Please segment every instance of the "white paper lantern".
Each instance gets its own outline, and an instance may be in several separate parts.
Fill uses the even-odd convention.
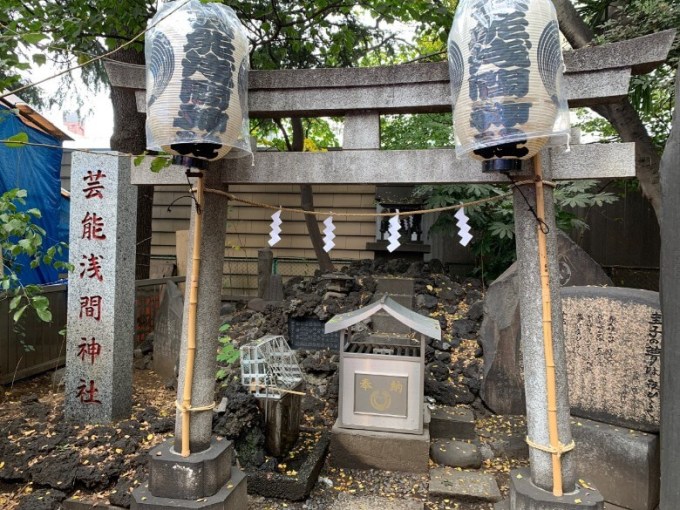
[[[192,0],[183,5],[178,2],[164,2],[150,22],[152,28],[146,33],[145,54],[146,60],[147,108],[147,149],[211,161],[225,157],[241,157],[250,153],[247,101],[249,59],[249,44],[244,28],[231,8],[217,3],[203,3],[199,0]]]
[[[516,168],[521,160],[530,158],[549,142],[556,144],[567,144],[569,139],[569,113],[563,83],[563,64],[558,23],[551,0],[461,0],[456,12],[448,43],[456,150],[458,157],[466,156],[487,161],[486,170],[510,170]]]

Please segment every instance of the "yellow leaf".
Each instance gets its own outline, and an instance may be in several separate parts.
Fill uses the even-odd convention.
[[[574,503],[579,504],[583,501],[582,500],[577,498],[577,499],[574,500]]]
[[[153,434],[148,434],[146,438],[146,439],[150,441],[151,440],[155,437],[154,436]]]
[[[428,291],[431,291],[429,292],[433,291],[433,286],[431,285],[427,285],[426,287]]]
[[[120,454],[124,453],[122,452],[124,451],[120,448],[116,448],[115,451],[115,453]]]
[[[2,469],[4,467],[5,463],[6,462],[0,462],[0,469]]]
[[[516,477],[517,479],[521,479],[524,477],[520,474],[517,474]]]

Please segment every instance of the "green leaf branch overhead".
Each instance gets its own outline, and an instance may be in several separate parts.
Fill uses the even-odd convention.
[[[472,252],[476,259],[476,271],[483,271],[486,279],[494,279],[504,271],[515,259],[513,198],[508,196],[502,199],[465,208],[474,235],[471,245]],[[556,210],[556,222],[558,227],[568,233],[581,233],[589,227],[577,214],[577,209],[595,207],[616,202],[619,197],[614,193],[597,189],[599,184],[596,180],[565,181],[557,184],[553,192]],[[424,197],[426,207],[443,207],[507,194],[509,186],[481,184],[469,185],[430,185],[417,187],[415,192],[417,196]],[[432,228],[434,232],[450,233],[456,231],[456,220],[450,212],[440,214]]]

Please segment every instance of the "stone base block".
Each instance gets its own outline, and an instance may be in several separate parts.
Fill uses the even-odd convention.
[[[248,473],[248,493],[271,498],[287,499],[293,501],[300,501],[307,498],[316,484],[325,459],[330,440],[328,432],[324,431],[306,460],[295,475],[289,475],[282,473],[260,470],[256,470]]]
[[[584,509],[599,510],[604,510],[604,500],[601,494],[588,483],[588,488],[577,484],[575,491],[559,497],[534,485],[531,481],[531,476],[528,468],[524,468],[510,471],[510,489],[509,510],[580,510]]]
[[[71,498],[66,500],[62,503],[64,510],[124,510],[123,507],[111,505],[104,503],[98,502],[82,501]]]
[[[190,500],[213,496],[228,482],[231,475],[233,448],[231,441],[225,440],[218,441],[216,437],[212,437],[210,448],[198,453],[193,453],[187,457],[183,457],[174,450],[174,439],[170,439],[154,448],[149,452],[150,460],[149,491],[155,496],[165,498],[176,498]]]
[[[594,483],[598,488],[607,502],[632,510],[654,510],[659,502],[660,478],[659,439],[657,435],[631,430],[581,418],[572,418],[572,434],[577,446],[573,455],[576,472]]]
[[[475,418],[472,409],[449,407],[437,407],[431,413],[430,430],[430,434],[433,439],[443,439],[472,440],[476,439],[475,424]]]
[[[134,490],[131,510],[247,510],[248,506],[246,474],[233,467],[231,479],[215,494],[211,496],[194,500],[175,498],[166,498],[154,496],[149,490],[148,484],[143,485]]]
[[[429,429],[425,428],[422,434],[404,434],[392,432],[371,431],[341,428],[336,422],[331,431],[330,462],[334,467],[363,469],[376,469],[392,471],[423,473],[428,472],[430,437]]]

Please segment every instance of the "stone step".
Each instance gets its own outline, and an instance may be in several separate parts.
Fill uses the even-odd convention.
[[[384,294],[387,294],[389,298],[401,305],[410,309],[413,309],[413,304],[414,298],[413,294],[404,294],[382,293],[376,292],[373,297],[372,302],[378,301],[382,298]]]
[[[394,318],[390,315],[384,312],[378,312],[371,317],[373,331],[377,333],[394,333],[407,334],[411,332],[411,329]]]
[[[356,496],[346,493],[340,493],[336,501],[329,510],[424,510],[424,502],[406,498],[404,499],[396,500],[383,497],[371,496]]]
[[[414,280],[411,278],[394,278],[380,277],[376,279],[377,287],[376,294],[388,293],[389,294],[400,294],[413,295],[414,291]]]
[[[484,473],[465,471],[461,471],[448,467],[435,468],[430,470],[430,475],[429,494],[433,497],[442,497],[452,499],[457,502],[497,502],[501,500],[501,494],[494,476]]]
[[[466,442],[443,439],[438,439],[433,442],[430,448],[430,456],[432,460],[438,464],[455,468],[472,469],[477,469],[481,467],[482,457],[480,451],[477,445]]]
[[[433,439],[444,439],[471,440],[476,438],[474,413],[471,409],[446,406],[435,408],[431,413],[430,434]]]

